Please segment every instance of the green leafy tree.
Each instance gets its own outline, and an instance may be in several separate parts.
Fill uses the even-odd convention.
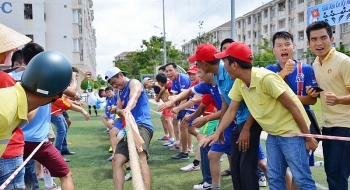
[[[101,87],[101,85],[97,82],[99,81],[93,81],[93,86],[92,84],[93,89],[100,89]]]
[[[101,86],[106,86],[107,84],[107,83],[102,77],[100,74],[98,74],[97,79],[97,83]]]
[[[341,44],[339,48],[336,48],[336,50],[345,54],[348,56],[350,56],[350,51],[348,50],[346,50],[346,46],[343,44]]]
[[[83,90],[87,90],[89,84],[92,88],[94,87],[94,83],[92,79],[84,78],[81,83],[80,86],[81,89]]]
[[[262,36],[260,36],[263,42],[262,45],[258,45],[259,51],[254,53],[254,58],[253,65],[257,67],[265,67],[270,64],[276,63],[276,58],[273,52],[272,47],[270,44],[270,43],[269,39],[265,38]]]

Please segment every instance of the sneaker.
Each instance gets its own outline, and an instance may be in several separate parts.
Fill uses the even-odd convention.
[[[113,150],[111,146],[110,145],[109,152],[109,153],[113,153]]]
[[[200,170],[200,166],[198,166],[200,165],[196,166],[192,163],[191,163],[186,166],[179,169],[182,171],[195,171]]]
[[[259,183],[259,187],[266,187],[267,185],[266,178],[265,177],[261,177],[258,182]]]
[[[314,161],[314,166],[323,166],[324,162],[322,161],[316,161],[315,163]]]
[[[43,190],[61,190],[61,187],[54,183],[53,182],[53,186],[51,187],[45,187],[45,189]]]
[[[188,153],[185,153],[181,152],[177,154],[173,156],[172,155],[172,159],[189,159],[189,157]]]
[[[125,181],[127,181],[131,179],[132,177],[132,175],[131,170],[126,170]]]
[[[174,142],[174,140],[170,140],[170,138],[165,144],[164,142],[163,146],[168,146],[173,144]]]
[[[109,129],[108,129],[103,132],[105,134],[109,134]]]
[[[110,162],[113,160],[114,155],[112,155],[105,161]]]
[[[169,136],[163,135],[165,136],[163,136],[157,139],[160,140],[169,140]]]
[[[210,188],[211,186],[212,185],[206,182],[202,182],[198,184],[193,186],[193,189],[200,190],[206,190]]]

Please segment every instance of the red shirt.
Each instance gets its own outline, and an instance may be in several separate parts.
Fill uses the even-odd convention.
[[[202,97],[201,103],[207,105],[205,112],[203,115],[204,116],[209,115],[214,112],[215,107],[217,107],[214,100],[210,94],[204,94]]]
[[[53,103],[52,102],[51,109],[51,114],[53,115],[57,115],[62,114],[62,110],[67,110],[71,107],[72,103],[73,102],[66,97],[62,97],[58,99]]]
[[[2,158],[14,158],[14,157],[22,155],[24,151],[24,137],[23,133],[21,129],[17,127],[13,132],[13,134],[4,152],[1,157]],[[11,76],[4,72],[0,71],[0,88],[4,88],[14,86],[16,82],[15,81]]]

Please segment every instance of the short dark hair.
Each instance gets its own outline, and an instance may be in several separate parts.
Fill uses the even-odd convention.
[[[98,95],[99,95],[100,98],[101,96],[102,92],[106,91],[103,89],[99,89]]]
[[[72,71],[78,73],[80,72],[74,67],[72,67]]]
[[[222,51],[223,45],[227,43],[231,43],[235,41],[234,40],[230,38],[227,38],[223,40],[220,45],[220,51]]]
[[[172,63],[168,63],[165,65],[165,69],[167,66],[171,66],[169,65],[173,66],[174,69],[177,69],[177,65],[176,64],[171,62]]]
[[[240,65],[241,68],[246,69],[250,69],[252,68],[252,64],[241,60],[233,57],[231,56],[227,56],[227,60],[228,59],[230,65],[235,62]]]
[[[165,74],[161,73],[160,73],[156,75],[156,79],[158,82],[165,83],[167,82],[167,78]]]
[[[103,90],[107,91],[109,90],[113,91],[113,88],[110,86],[107,87]]]
[[[220,63],[220,59],[216,59],[211,61],[205,61],[211,65],[215,65]]]
[[[18,50],[14,52],[11,58],[12,66],[11,64],[12,69],[14,66],[14,62],[16,62],[16,61],[21,64],[22,64],[22,60],[23,58],[22,54],[22,50]]]
[[[28,64],[33,57],[38,54],[44,51],[44,48],[38,44],[33,42],[31,42],[27,44],[22,48],[23,61],[24,59],[25,64]]]
[[[167,66],[163,65],[159,67],[158,70],[158,71],[163,70],[161,71],[165,71],[165,67]]]
[[[275,44],[275,40],[279,38],[284,38],[282,39],[289,40],[289,38],[292,42],[293,44],[293,35],[290,33],[286,31],[281,31],[277,32],[273,35],[272,40],[272,44],[274,48]]]
[[[329,38],[332,38],[333,34],[332,29],[329,23],[325,21],[316,21],[318,22],[314,22],[309,25],[306,29],[306,31],[307,37],[309,42],[310,40],[310,32],[315,30],[326,29],[327,32],[329,36]]]

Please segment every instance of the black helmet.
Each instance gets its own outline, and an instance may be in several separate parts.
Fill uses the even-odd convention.
[[[25,70],[21,78],[22,84],[25,88],[34,93],[38,95],[47,97],[56,95],[64,91],[71,82],[72,74],[72,68],[70,62],[66,56],[61,53],[53,51],[45,51],[38,54],[32,58]]]

